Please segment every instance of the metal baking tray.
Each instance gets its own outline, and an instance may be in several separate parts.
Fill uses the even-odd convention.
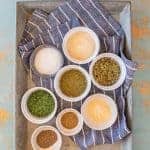
[[[29,75],[26,71],[21,61],[21,59],[16,48],[16,86],[15,97],[16,109],[15,116],[16,120],[15,123],[16,127],[16,131],[15,142],[16,150],[32,150],[30,142],[31,135],[34,130],[37,126],[37,125],[31,123],[26,120],[22,114],[20,106],[22,96],[27,89],[35,86],[31,79],[30,80]],[[17,13],[16,19],[17,23],[16,24],[16,45],[17,45],[21,38],[24,28],[26,20],[29,18],[32,12],[35,8],[41,8],[41,9],[49,11],[53,9],[63,2],[63,0],[56,0],[52,1],[22,1],[16,3],[16,15]],[[130,55],[131,49],[131,5],[130,1],[104,1],[102,2],[101,2],[110,12],[120,23],[122,26],[126,34],[126,52],[128,56],[132,56]],[[132,148],[132,135],[129,136],[129,137],[115,144],[109,145],[111,144],[97,145],[99,146],[89,148],[89,150],[131,150]],[[62,150],[77,150],[80,148],[72,142],[70,138],[63,136],[63,143]],[[130,128],[131,128],[132,104],[132,89],[131,87],[128,93],[127,104],[128,123],[130,124]]]

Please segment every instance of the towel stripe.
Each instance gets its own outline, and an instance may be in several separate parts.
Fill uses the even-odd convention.
[[[47,18],[48,17],[47,14],[46,15],[44,11],[40,12],[42,11],[38,9],[39,10],[35,10],[33,14],[37,14],[44,18]]]
[[[86,8],[81,4],[79,0],[77,0],[77,1],[83,10],[85,10],[86,14],[87,12],[88,15],[93,21],[97,26],[98,28],[99,26],[99,29],[103,32],[105,36],[109,36],[108,35],[105,31],[96,21],[93,17],[88,11],[87,9],[86,11]]]
[[[106,18],[101,10],[102,9],[97,8],[97,7],[92,0],[89,0],[93,6],[100,14],[105,20],[108,24],[109,26],[110,24],[110,26],[119,37],[120,34],[116,29],[111,23],[112,22],[109,22],[107,18]]]
[[[29,23],[35,27],[36,27],[39,32],[42,33],[42,31],[40,27],[36,24],[30,21],[27,22]]]
[[[54,45],[55,43],[54,38],[53,37],[50,31],[51,30],[47,30],[48,33],[51,40]]]
[[[43,39],[40,33],[39,36],[42,46],[44,43]]]
[[[50,30],[51,28],[51,27],[46,19],[42,17],[37,14],[33,13],[33,15],[44,21],[44,22],[47,26]]]
[[[70,19],[61,7],[60,5],[58,8],[62,13],[69,22],[70,20]]]
[[[105,140],[102,129],[100,132],[102,139],[103,143],[101,144],[105,144]]]
[[[55,19],[58,24],[60,24],[60,22],[56,17],[53,12],[51,12],[51,16]]]
[[[33,40],[35,38],[32,33],[27,30],[26,31],[26,27],[24,30]]]
[[[119,137],[120,140],[121,138],[120,132],[121,130],[120,125],[120,121],[119,117],[120,119],[119,114],[117,118],[118,122],[117,120],[118,124],[119,132],[117,133],[119,133],[118,137]],[[113,91],[113,95],[115,103],[117,103],[116,98],[116,94],[114,89]]]
[[[66,3],[68,6],[75,14],[82,22],[86,27],[87,25],[85,22],[80,16],[73,8],[69,3]]]

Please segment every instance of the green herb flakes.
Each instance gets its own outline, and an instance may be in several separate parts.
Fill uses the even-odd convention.
[[[62,92],[66,95],[70,97],[75,97],[79,96],[85,91],[87,84],[87,82],[85,76],[84,77],[83,73],[76,69],[72,69],[67,71],[62,75],[62,76],[60,80],[60,88]]]
[[[53,97],[47,92],[43,90],[39,90],[34,92],[29,96],[27,103],[27,106],[30,113],[35,116],[38,117],[45,117],[49,115],[49,114],[53,112],[55,105],[55,103]]]
[[[110,86],[114,84],[118,79],[120,75],[120,68],[116,61],[110,58],[106,57],[99,59],[95,64],[93,67],[93,75],[96,81],[101,85],[106,86]]]

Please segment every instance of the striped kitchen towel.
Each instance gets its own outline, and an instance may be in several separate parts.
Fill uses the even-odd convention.
[[[91,146],[99,144],[103,144],[107,143],[111,144],[122,139],[131,133],[130,129],[128,128],[126,114],[126,105],[127,93],[130,86],[132,82],[134,73],[136,69],[136,64],[127,58],[124,54],[125,47],[124,46],[125,37],[124,32],[120,24],[115,20],[104,6],[97,0],[72,0],[63,3],[51,12],[49,13],[39,9],[36,9],[33,13],[31,17],[27,22],[23,34],[22,39],[18,46],[19,52],[25,65],[30,71],[33,80],[37,86],[42,86],[50,89],[55,92],[53,86],[53,77],[47,76],[41,76],[30,69],[29,60],[31,54],[35,48],[43,44],[56,46],[61,52],[62,48],[61,46],[63,38],[67,31],[74,27],[81,26],[85,26],[90,28],[96,32],[100,39],[101,43],[101,48],[100,53],[107,52],[115,53],[121,57],[124,62],[126,66],[127,71],[127,75],[125,81],[123,85],[117,89],[112,91],[103,91],[97,88],[93,84],[89,94],[98,93],[103,93],[113,98],[117,105],[119,114],[117,119],[115,123],[109,128],[102,131],[98,131],[90,129],[85,125],[80,133],[72,137],[75,143],[79,145],[82,150],[86,149]],[[58,101],[59,105],[59,111],[65,108],[71,107],[80,110],[81,106],[84,101],[84,99],[80,102],[67,102],[57,96]],[[81,66],[88,70],[89,64],[81,65]],[[71,64],[73,63],[65,59],[65,65]]]

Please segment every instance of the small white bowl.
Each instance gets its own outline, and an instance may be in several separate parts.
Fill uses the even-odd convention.
[[[21,105],[22,112],[26,119],[31,122],[36,124],[40,124],[45,123],[51,120],[54,116],[56,112],[57,108],[57,101],[55,95],[49,90],[45,88],[41,87],[36,87],[32,88],[26,91],[22,98]],[[33,92],[37,91],[39,90],[43,90],[49,93],[51,93],[49,94],[53,97],[55,105],[54,109],[52,113],[45,117],[37,117],[35,116],[30,113],[27,107],[27,101],[29,97]]]
[[[125,79],[126,75],[126,67],[124,63],[120,57],[115,54],[111,53],[105,53],[101,54],[95,58],[94,62],[93,60],[89,68],[89,72],[91,77],[91,79],[93,83],[97,88],[108,91],[117,89],[119,87],[122,85]],[[120,75],[117,81],[113,85],[109,86],[105,86],[101,85],[94,79],[93,72],[93,67],[97,61],[104,57],[111,58],[119,65],[120,69]]]
[[[62,143],[62,138],[60,134],[57,129],[52,126],[41,126],[37,128],[36,128],[32,135],[31,139],[31,143],[33,150],[60,150]],[[53,143],[55,144],[50,147],[48,148],[39,148],[41,147],[37,144],[36,139],[38,135],[41,131],[43,131],[44,130],[53,130],[57,135],[57,139],[56,143]]]
[[[56,47],[49,45],[41,45],[37,47],[32,53],[30,57],[30,66],[32,71],[37,75],[42,77],[49,78],[51,76],[53,77],[57,72],[63,65],[64,63],[64,59],[62,54]],[[35,60],[36,56],[39,52],[43,50],[43,49],[46,50],[46,48],[49,52],[50,50],[54,52],[55,51],[58,56],[57,56],[59,60],[60,58],[60,62],[59,66],[58,63],[56,66],[56,62],[52,65],[55,66],[57,69],[51,74],[43,74],[39,72],[36,68],[35,64]]]
[[[83,117],[83,119],[86,125],[91,128],[95,130],[103,130],[108,128],[114,124],[117,118],[118,114],[117,108],[116,104],[112,98],[106,95],[102,94],[94,94],[90,96],[89,96],[82,105],[81,108],[81,113]],[[105,102],[110,106],[112,114],[112,118],[107,122],[103,124],[99,125],[98,126],[91,123],[86,115],[85,110],[87,104],[91,101],[92,101],[92,97],[94,96],[97,96],[101,98],[101,99],[105,99]]]
[[[78,134],[81,130],[83,126],[83,118],[81,114],[76,110],[71,108],[67,108],[67,109],[62,110],[58,115],[56,119],[56,125],[57,127],[63,135],[70,136],[72,136]],[[78,119],[78,123],[76,127],[72,129],[68,129],[64,127],[63,126],[61,123],[61,117],[66,113],[68,112],[72,112],[76,114]]]
[[[76,27],[68,31],[64,37],[62,45],[63,51],[66,57],[71,61],[77,64],[84,64],[89,63],[92,59],[96,57],[99,52],[100,48],[100,42],[98,37],[94,31],[87,27]],[[90,56],[92,57],[87,58],[87,59],[82,61],[75,59],[70,56],[66,47],[66,43],[67,43],[69,37],[73,34],[77,32],[78,32],[81,31],[89,33],[91,37],[92,37],[95,42],[95,49],[93,53],[94,54]]]
[[[67,101],[74,102],[80,101],[81,100],[87,96],[91,88],[91,80],[89,75],[87,71],[81,67],[76,65],[69,65],[67,66],[66,66],[59,70],[55,77],[54,82],[54,87],[57,94],[63,99]],[[80,96],[76,97],[69,97],[64,94],[61,90],[59,85],[61,77],[66,71],[71,70],[71,69],[75,69],[80,71],[85,77],[87,81],[87,86],[85,90]]]

